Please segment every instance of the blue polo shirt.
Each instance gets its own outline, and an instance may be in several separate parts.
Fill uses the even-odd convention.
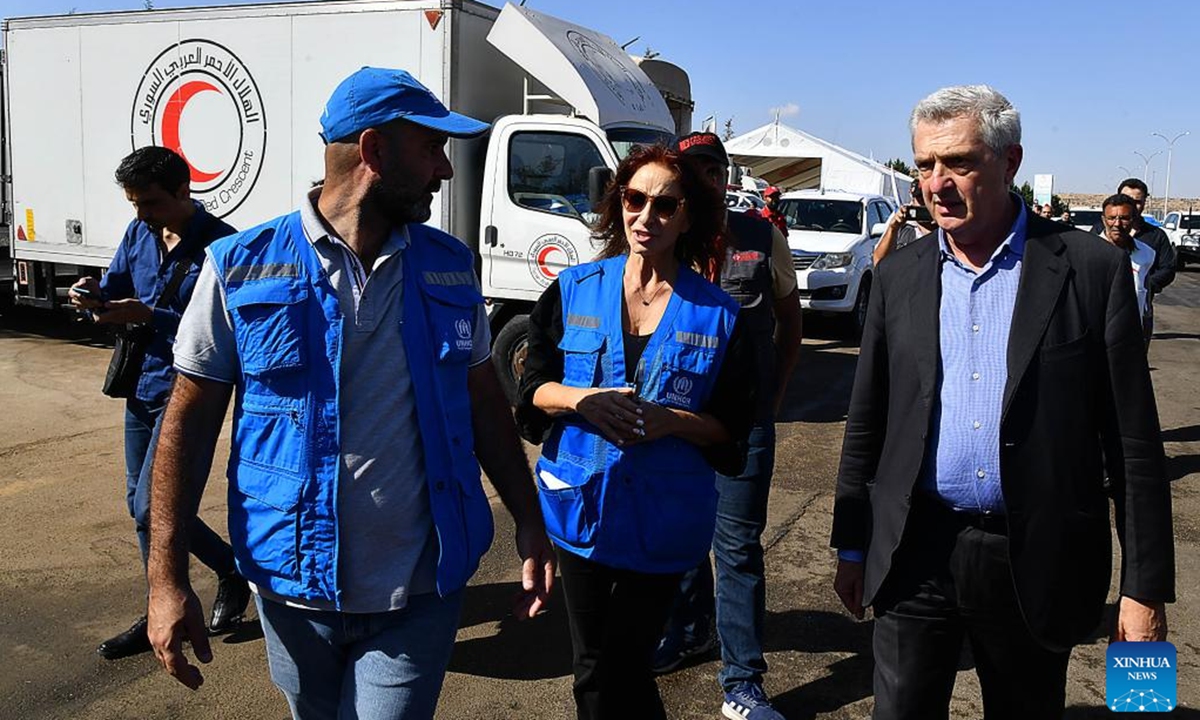
[[[156,332],[147,349],[135,398],[150,404],[160,404],[166,401],[174,375],[172,349],[180,319],[193,291],[203,259],[203,251],[213,240],[235,233],[234,228],[209,214],[200,203],[194,202],[195,211],[180,242],[168,253],[159,233],[138,219],[130,223],[100,284],[105,301],[135,298],[153,309],[151,325]],[[174,298],[162,308],[154,307],[178,262],[190,263],[190,268]]]

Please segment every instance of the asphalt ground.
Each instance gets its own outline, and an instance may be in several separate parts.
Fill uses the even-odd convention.
[[[269,681],[261,632],[255,621],[214,642],[215,661],[204,668],[207,683],[196,693],[174,683],[148,655],[108,662],[95,655],[96,644],[130,624],[144,609],[144,585],[133,528],[123,498],[122,405],[98,392],[111,349],[85,325],[50,321],[37,312],[0,316],[0,405],[6,430],[0,437],[0,718],[287,718],[286,703]],[[776,472],[766,533],[768,592],[766,688],[787,718],[867,718],[871,708],[870,621],[855,622],[842,610],[831,588],[833,556],[827,546],[835,472],[856,355],[826,318],[808,317],[808,339],[779,424]],[[508,614],[518,575],[510,521],[497,504],[497,539],[468,590],[457,642],[437,717],[450,719],[571,719],[569,635],[561,597],[555,597],[547,614],[521,623]],[[1184,271],[1157,303],[1157,330],[1150,354],[1173,487],[1179,601],[1169,608],[1170,638],[1178,647],[1179,717],[1199,717],[1200,653],[1200,554],[1200,377],[1200,269]],[[716,718],[720,704],[715,656],[659,680],[671,718]],[[1068,684],[1069,718],[1104,717],[1105,630],[1098,627],[1095,640],[1074,650]],[[953,717],[980,718],[983,709],[969,654],[964,653],[952,706]],[[219,532],[224,530],[224,481],[218,468],[202,505],[202,514]],[[192,567],[201,601],[211,602],[216,581],[203,567]],[[227,433],[218,452],[228,451]]]

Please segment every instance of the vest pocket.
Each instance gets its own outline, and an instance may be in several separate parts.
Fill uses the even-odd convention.
[[[266,468],[276,468],[300,475],[305,473],[307,465],[306,420],[303,402],[293,401],[284,406],[263,404],[260,398],[245,395],[241,404],[240,416],[234,426],[234,450],[240,459],[255,463]]]
[[[605,335],[597,331],[577,329],[568,325],[557,347],[564,353],[564,375],[563,384],[574,387],[597,387],[600,381],[598,374],[600,356],[604,345]]]
[[[421,288],[426,297],[426,303],[430,324],[430,337],[437,361],[445,363],[466,363],[474,350],[473,342],[479,305],[482,301],[482,297],[473,285],[458,285],[446,286],[421,283]]]
[[[715,350],[682,344],[668,344],[663,347],[661,355],[660,381],[655,401],[666,406],[697,412],[702,408],[709,395],[709,388],[717,371]]]
[[[576,547],[587,547],[593,543],[598,517],[597,494],[601,485],[600,474],[571,463],[554,463],[543,457],[537,463],[535,473],[546,531],[550,537]]]
[[[238,550],[239,569],[250,581],[260,582],[265,575],[295,580],[298,576],[299,517],[298,509],[303,486],[302,481],[242,463],[230,479],[229,498],[229,530],[233,547]]]
[[[710,470],[700,473],[682,473],[657,470],[635,479],[635,487],[640,489],[639,496],[632,504],[638,516],[637,530],[643,555],[648,561],[647,571],[672,572],[690,569],[706,557],[712,542],[715,524],[717,498],[714,473]]]
[[[304,302],[309,295],[308,286],[286,278],[269,278],[246,283],[227,291],[227,305],[232,317],[243,373],[253,376],[263,376],[277,371],[304,368],[305,356],[302,329]]]

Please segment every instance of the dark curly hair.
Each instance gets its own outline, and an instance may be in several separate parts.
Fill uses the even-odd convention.
[[[704,176],[696,162],[673,148],[661,145],[635,146],[626,158],[620,163],[599,207],[599,217],[593,229],[592,238],[602,245],[598,256],[605,259],[627,254],[629,246],[625,231],[621,198],[622,190],[641,167],[651,164],[662,165],[673,172],[681,185],[685,201],[683,208],[690,222],[689,230],[681,233],[675,246],[674,256],[685,266],[690,267],[711,278],[719,272],[722,259],[726,209],[723,198]]]

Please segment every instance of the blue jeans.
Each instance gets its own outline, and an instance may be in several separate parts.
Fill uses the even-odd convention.
[[[715,595],[712,569],[707,559],[684,576],[667,629],[667,633],[679,633],[688,638],[706,637],[715,611],[723,665],[717,677],[726,692],[741,682],[761,683],[767,667],[763,652],[763,630],[765,609],[764,551],[760,540],[766,524],[768,498],[775,457],[775,430],[773,422],[756,424],[750,434],[747,465],[742,475],[735,477],[716,475],[719,497],[713,548],[717,569]]]
[[[166,404],[151,404],[132,398],[126,401],[125,424],[126,499],[129,514],[134,520],[144,567],[148,560],[150,520],[151,475],[155,449]],[[219,576],[232,575],[236,570],[233,552],[230,546],[197,516],[189,529],[189,551]]]
[[[294,720],[331,720],[335,718],[362,720],[432,720],[455,639],[463,593],[462,589],[443,598],[434,593],[411,596],[406,607],[398,611],[356,614],[299,609],[255,596],[264,633],[272,682],[286,695]]]

